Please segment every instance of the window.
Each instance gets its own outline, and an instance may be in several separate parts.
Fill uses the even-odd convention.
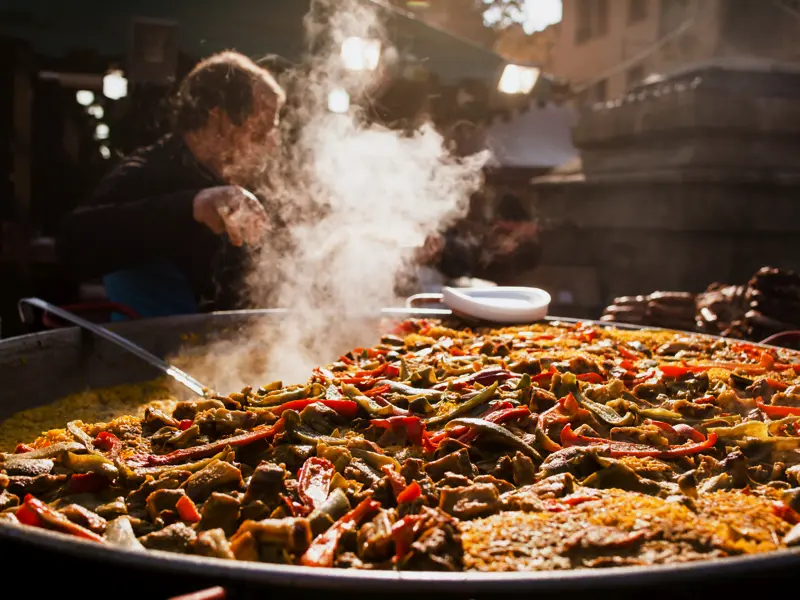
[[[629,0],[628,15],[628,20],[629,24],[637,23],[646,19],[647,17],[647,0]]]
[[[627,85],[628,89],[629,89],[641,82],[645,76],[644,65],[637,65],[627,70]]]
[[[608,0],[596,0],[596,35],[605,35],[608,31],[608,12],[609,14]]]
[[[589,40],[589,39],[607,34],[609,25],[609,0],[577,0],[576,9],[576,18],[575,41],[579,44]]]
[[[592,36],[592,26],[593,0],[578,0],[577,7],[576,29],[576,33],[575,37],[576,43],[581,43],[591,38]]]

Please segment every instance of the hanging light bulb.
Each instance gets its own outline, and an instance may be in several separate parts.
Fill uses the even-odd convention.
[[[87,109],[87,113],[93,117],[99,120],[103,118],[104,114],[104,110],[102,106],[94,104]]]
[[[76,101],[82,106],[89,106],[94,102],[95,96],[93,92],[88,90],[79,90],[76,94]]]
[[[103,145],[104,146],[100,146],[99,150],[101,155],[103,159],[108,160],[111,156],[111,152],[109,148],[107,146]]]
[[[350,96],[347,91],[341,88],[335,88],[329,93],[328,100],[328,109],[332,112],[338,114],[344,114],[348,112],[350,108]]]
[[[108,125],[104,123],[99,123],[95,130],[95,138],[98,140],[104,140],[108,139],[110,133],[110,129]]]
[[[540,69],[533,67],[528,67],[512,64],[508,64],[505,68],[498,86],[499,91],[503,93],[512,95],[517,94],[529,94],[535,85],[540,75]]]
[[[103,94],[108,98],[114,100],[118,100],[126,96],[128,92],[128,81],[124,76],[122,71],[118,70],[111,70],[103,77]]]

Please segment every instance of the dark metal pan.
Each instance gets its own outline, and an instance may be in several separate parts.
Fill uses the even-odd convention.
[[[711,580],[721,581],[736,576],[794,572],[800,568],[800,549],[743,557],[649,568],[619,568],[557,572],[511,573],[442,573],[339,570],[225,561],[157,552],[136,553],[104,547],[52,532],[0,524],[0,547],[8,549],[3,556],[30,548],[104,568],[123,567],[158,576],[167,572],[173,576],[232,582],[242,585],[319,590],[348,590],[354,593],[397,593],[420,592],[447,594],[545,594],[575,592],[588,589],[620,592],[633,586],[676,586]],[[20,410],[47,403],[82,389],[145,381],[155,375],[152,369],[105,340],[92,338],[74,327],[0,341],[0,420]],[[229,335],[255,322],[277,323],[286,312],[279,310],[233,312],[128,322],[114,325],[110,328],[163,358],[177,351],[188,334],[207,340]],[[419,315],[419,311],[396,310],[394,316],[401,317]],[[377,332],[380,317],[373,317]]]

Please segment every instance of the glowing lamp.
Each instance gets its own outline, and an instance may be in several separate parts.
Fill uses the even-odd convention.
[[[537,82],[540,72],[539,68],[531,67],[526,67],[512,64],[508,64],[504,70],[498,86],[499,91],[506,94],[529,94]]]
[[[108,139],[110,133],[110,129],[108,125],[103,123],[99,123],[95,130],[95,138],[98,140],[104,140]]]
[[[104,114],[104,110],[102,106],[95,104],[92,105],[87,108],[87,113],[93,117],[99,120],[103,118]]]
[[[108,98],[114,100],[118,100],[126,96],[128,92],[128,81],[124,76],[121,70],[111,70],[103,77],[103,94]]]
[[[329,93],[328,98],[328,110],[337,114],[344,114],[348,112],[350,108],[350,96],[346,90],[340,88],[336,88]]]
[[[88,90],[79,90],[76,94],[76,101],[82,106],[89,106],[94,102],[95,96],[93,92]]]
[[[349,70],[354,71],[373,71],[377,68],[380,61],[381,51],[381,44],[380,40],[357,37],[349,37],[344,40],[341,49],[341,55],[344,66]]]

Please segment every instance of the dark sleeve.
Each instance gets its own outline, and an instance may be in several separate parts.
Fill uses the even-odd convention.
[[[136,159],[124,162],[105,179],[87,205],[77,208],[63,222],[58,241],[58,251],[62,261],[76,278],[88,279],[161,258],[170,259],[183,252],[181,244],[194,235],[202,226],[193,219],[193,199],[200,189],[194,189],[168,193],[159,193],[158,174]]]

